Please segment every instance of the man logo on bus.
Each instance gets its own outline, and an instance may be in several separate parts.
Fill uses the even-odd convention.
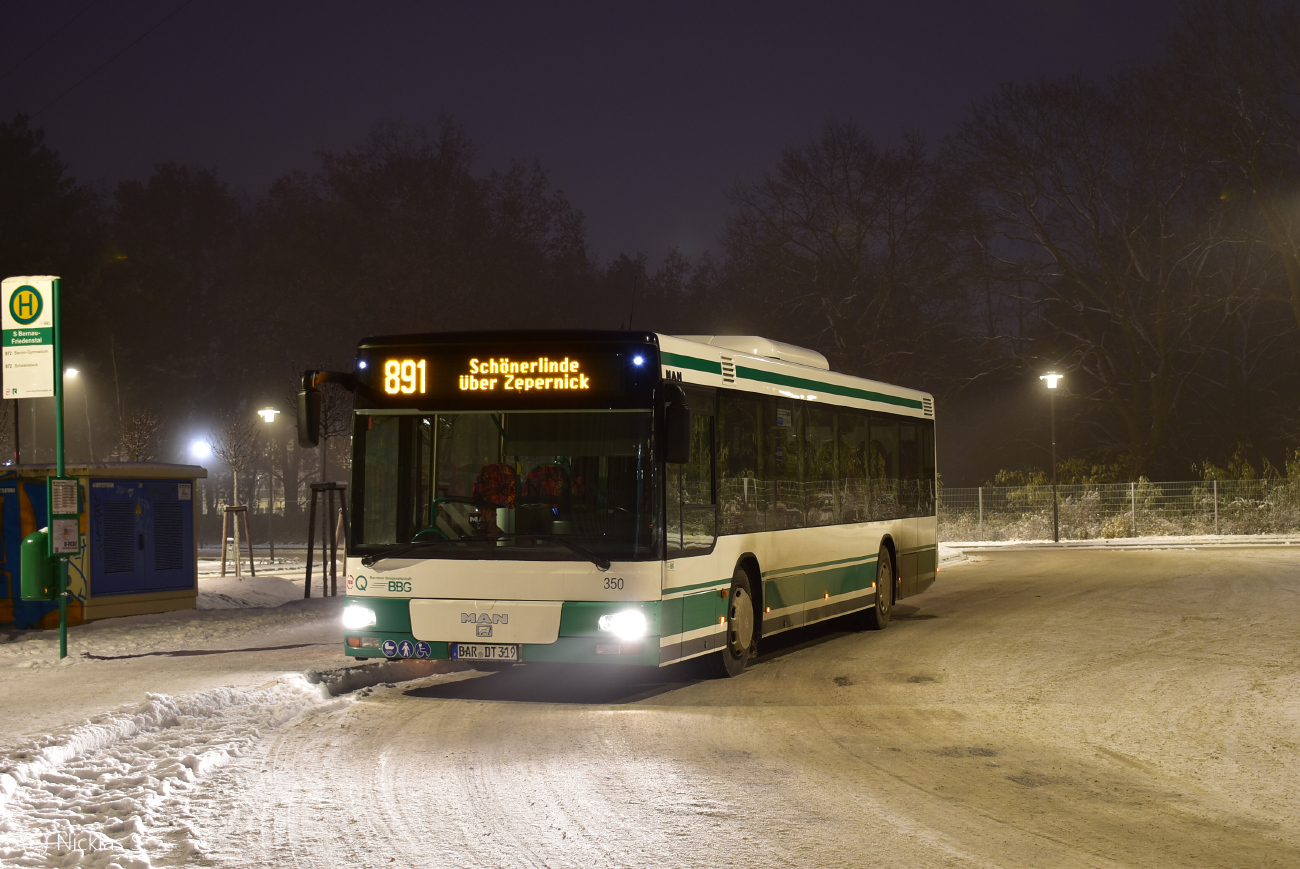
[[[21,325],[28,325],[36,321],[41,315],[43,308],[43,299],[34,287],[26,284],[17,288],[13,293],[9,301],[9,307],[10,313],[14,320]]]
[[[461,612],[461,623],[471,623],[476,624],[476,637],[493,637],[493,624],[508,624],[508,614],[471,613]]]
[[[508,624],[508,614],[503,613],[499,614],[479,613],[467,613],[461,612],[461,623],[490,624]]]

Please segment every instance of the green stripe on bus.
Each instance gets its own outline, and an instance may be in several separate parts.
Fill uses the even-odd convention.
[[[774,577],[790,573],[808,572],[816,569],[848,564],[855,562],[869,563],[876,561],[877,555],[870,555],[794,566],[766,571],[762,573],[763,578]]]
[[[664,589],[663,593],[666,594],[717,587],[730,584],[731,578],[722,579],[704,582],[691,585]]]
[[[684,355],[677,354],[661,350],[661,360],[663,364],[721,375],[722,371],[721,364],[717,362]]]
[[[921,410],[924,406],[920,400],[907,398],[845,386],[828,383],[741,366],[737,366],[737,377],[768,383],[805,389],[818,390],[836,395]]]
[[[813,571],[805,574],[804,589],[804,603],[811,603],[831,597],[835,597],[852,592],[865,590],[876,580],[876,571],[869,569],[871,565],[865,562]]]

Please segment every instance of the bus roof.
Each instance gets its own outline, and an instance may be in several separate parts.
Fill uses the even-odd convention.
[[[665,379],[845,406],[859,407],[924,418],[934,418],[933,397],[929,393],[830,371],[825,357],[814,351],[756,336],[675,336],[658,334],[662,366]]]
[[[360,341],[360,350],[426,344],[474,343],[496,341],[598,341],[659,344],[664,379],[844,406],[858,407],[923,418],[934,418],[933,397],[929,393],[831,371],[825,357],[816,351],[758,336],[678,336],[631,330],[508,330],[371,336]]]

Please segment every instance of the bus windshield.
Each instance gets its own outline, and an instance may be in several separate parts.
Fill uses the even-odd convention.
[[[650,449],[651,412],[639,411],[557,411],[361,414],[356,419],[352,535],[354,554],[378,556],[388,549],[402,557],[490,559],[583,559],[583,551],[612,561],[655,558],[659,526]]]

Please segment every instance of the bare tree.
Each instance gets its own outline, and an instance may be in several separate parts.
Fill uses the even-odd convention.
[[[819,135],[801,147],[785,151],[775,170],[755,184],[739,184],[729,193],[736,210],[723,237],[728,256],[726,279],[734,291],[780,316],[784,331],[805,331],[812,342],[847,370],[879,376],[917,378],[924,369],[941,370],[936,357],[953,348],[953,339],[969,319],[962,314],[961,269],[974,251],[946,179],[918,136],[909,136],[900,148],[881,148],[851,123],[828,121]]]
[[[226,415],[220,424],[216,434],[209,439],[208,443],[215,455],[231,468],[233,476],[232,502],[237,506],[239,502],[239,474],[251,466],[259,453],[261,434],[255,423],[246,419],[241,413],[231,413]]]
[[[234,412],[227,414],[221,422],[216,433],[208,442],[214,454],[230,467],[233,475],[232,506],[239,506],[239,474],[253,464],[260,451],[261,433],[257,426],[242,413]],[[240,553],[239,524],[236,520],[233,528],[236,568],[236,574],[240,575]],[[221,545],[226,546],[223,539]]]
[[[120,440],[113,453],[119,461],[130,462],[142,462],[155,460],[157,450],[157,436],[162,427],[162,421],[151,409],[138,409],[133,411],[129,419],[124,422]]]
[[[353,397],[352,393],[335,385],[327,384],[322,390],[320,439],[320,479],[323,483],[327,479],[331,440],[348,436],[351,432],[353,405]]]
[[[1176,407],[1190,398],[1189,390],[1222,314],[1207,277],[1213,215],[1204,209],[1203,179],[1178,120],[1163,93],[1138,77],[1125,77],[1103,86],[1076,78],[1005,87],[1000,94],[981,103],[953,141],[952,158],[978,190],[991,228],[988,257],[997,267],[1002,289],[1033,311],[1023,333],[1013,337],[1027,350],[1024,362],[1069,368],[1072,391],[1101,412],[1102,438],[1127,451],[1132,475],[1143,474],[1172,439]]]
[[[1295,322],[1300,325],[1300,225],[1295,205],[1300,186],[1300,13],[1294,6],[1250,0],[1242,2],[1210,2],[1199,0],[1183,7],[1183,24],[1171,40],[1170,60],[1159,70],[1186,90],[1189,98],[1181,103],[1207,171],[1214,175],[1220,199],[1243,206],[1226,240],[1257,246],[1272,256],[1272,278],[1255,285],[1261,299],[1287,306]]]

